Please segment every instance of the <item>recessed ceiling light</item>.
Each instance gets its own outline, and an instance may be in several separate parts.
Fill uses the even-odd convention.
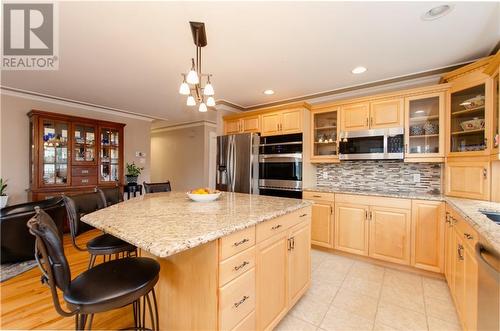
[[[429,10],[422,15],[422,20],[424,20],[428,21],[437,19],[442,17],[448,14],[453,9],[453,5],[440,5]]]
[[[358,66],[358,67],[353,68],[351,72],[354,74],[360,74],[366,72],[367,70],[366,68],[362,66]]]
[[[273,91],[275,90],[267,89],[262,92],[266,95],[272,95],[276,92]]]

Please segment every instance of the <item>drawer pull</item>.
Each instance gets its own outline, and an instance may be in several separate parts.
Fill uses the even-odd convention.
[[[87,174],[90,172],[87,170],[81,170],[81,173],[83,174]]]
[[[272,227],[271,230],[275,230],[281,227],[283,225],[279,224],[277,225]]]
[[[234,307],[237,308],[242,304],[248,299],[250,299],[248,298],[250,297],[245,295],[239,302],[234,303]]]
[[[307,216],[307,214],[301,214],[303,215],[298,216],[302,218],[303,217]]]
[[[242,264],[234,267],[234,270],[237,271],[242,268],[244,268],[246,265],[251,264],[247,261],[244,261]]]
[[[313,195],[313,197],[317,198],[321,198],[321,195]]]
[[[458,243],[457,250],[458,259],[462,261],[464,260],[463,251],[464,248],[463,245],[459,244]]]
[[[236,242],[232,245],[236,247],[243,244],[250,241],[249,240],[248,238],[244,238],[244,239],[238,242]]]
[[[472,235],[468,233],[464,233],[464,237],[467,239],[472,240],[473,238],[473,236]]]
[[[90,181],[87,179],[83,179],[82,178],[81,183],[87,183]]]

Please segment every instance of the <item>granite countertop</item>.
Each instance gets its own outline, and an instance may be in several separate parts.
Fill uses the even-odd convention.
[[[147,194],[97,211],[83,216],[82,221],[132,244],[156,256],[164,258],[200,245],[254,225],[311,205],[311,202],[303,200],[224,192],[217,201],[205,203],[195,202],[188,199],[185,193],[177,192]]]
[[[477,232],[500,254],[500,224],[495,223],[480,212],[483,210],[500,212],[500,203],[485,201],[450,197],[446,197],[446,202],[450,204],[465,220],[470,223]]]
[[[458,198],[446,196],[439,194],[430,194],[401,191],[396,192],[392,191],[380,191],[357,189],[343,189],[324,187],[312,187],[304,190],[306,191],[361,195],[401,198],[441,201],[449,203],[465,220],[469,222],[478,233],[500,254],[500,225],[492,221],[480,212],[480,210],[495,211],[500,211],[500,203],[478,200]]]
[[[445,201],[445,196],[440,194],[420,193],[405,191],[385,191],[351,188],[345,189],[317,186],[315,187],[307,188],[303,191],[324,192],[342,194],[366,195],[371,196],[391,197],[396,198],[417,199],[428,200],[441,201]]]

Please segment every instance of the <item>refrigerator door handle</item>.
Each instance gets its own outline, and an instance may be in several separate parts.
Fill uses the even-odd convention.
[[[236,158],[237,153],[236,148],[236,140],[234,136],[233,135],[232,146],[232,170],[231,177],[232,175],[231,184],[231,191],[233,192],[235,191],[236,177],[237,161],[237,156]]]
[[[227,183],[228,191],[231,191],[231,187],[232,183],[231,184],[232,174],[232,136],[229,136],[228,139],[228,144],[227,149],[228,147],[227,160],[227,169],[226,173],[227,179]]]

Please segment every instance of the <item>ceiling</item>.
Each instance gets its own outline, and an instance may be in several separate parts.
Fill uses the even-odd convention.
[[[181,78],[180,73],[188,70],[195,50],[188,21],[206,22],[208,45],[203,51],[204,71],[212,73],[216,97],[246,107],[443,67],[488,55],[500,38],[500,6],[498,2],[456,2],[452,12],[438,20],[424,21],[420,18],[423,13],[441,3],[423,2],[142,2],[59,2],[59,71],[3,71],[1,85],[119,109],[167,120],[172,123],[214,119],[214,113],[203,114],[185,106],[185,97],[177,93]],[[368,72],[354,76],[350,70],[359,64],[368,67]],[[275,96],[266,96],[261,92],[268,88],[275,90]]]

